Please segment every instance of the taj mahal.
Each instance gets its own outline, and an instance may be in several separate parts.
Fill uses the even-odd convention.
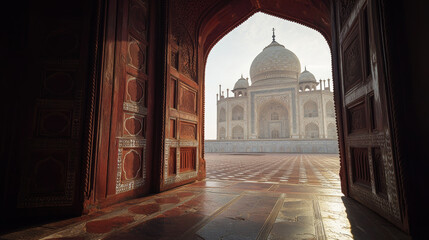
[[[331,79],[317,81],[315,76],[309,71],[311,66],[307,67],[301,73],[301,63],[297,56],[283,45],[277,42],[273,31],[272,42],[267,46],[255,57],[250,67],[250,85],[249,79],[242,76],[236,81],[230,96],[230,90],[226,88],[226,95],[221,86],[217,95],[217,141],[206,141],[206,152],[222,151],[259,152],[271,151],[278,152],[336,152],[338,147],[333,94],[330,87]]]

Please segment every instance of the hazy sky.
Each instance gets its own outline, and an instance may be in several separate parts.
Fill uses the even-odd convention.
[[[240,78],[242,73],[244,78],[249,77],[249,84],[251,84],[249,74],[250,67],[253,60],[272,40],[272,28],[275,28],[276,41],[284,46],[296,54],[300,61],[302,72],[307,65],[307,70],[313,73],[317,80],[322,79],[332,78],[331,63],[331,55],[329,47],[326,41],[320,33],[308,27],[262,13],[256,13],[246,21],[222,38],[212,49],[208,57],[205,74],[205,139],[216,139],[216,121],[217,117],[216,94],[219,90],[219,84],[222,85],[222,90],[226,93],[227,88],[232,89],[236,81]],[[232,91],[229,96],[233,96]]]

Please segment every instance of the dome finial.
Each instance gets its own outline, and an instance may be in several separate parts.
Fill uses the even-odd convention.
[[[272,29],[273,33],[272,37],[273,39],[273,43],[275,40],[275,28]]]
[[[306,68],[306,64],[305,67],[305,71],[307,71]]]

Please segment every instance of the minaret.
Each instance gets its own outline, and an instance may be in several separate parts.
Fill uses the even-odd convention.
[[[275,42],[275,28],[272,29],[273,33],[272,38],[273,38],[273,42]]]

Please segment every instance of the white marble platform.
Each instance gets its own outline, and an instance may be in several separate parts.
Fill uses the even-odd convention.
[[[304,140],[297,139],[279,140],[259,140],[205,140],[205,152],[209,153],[212,152],[224,153],[235,152],[276,152],[299,153],[338,153],[338,140],[330,139]]]

